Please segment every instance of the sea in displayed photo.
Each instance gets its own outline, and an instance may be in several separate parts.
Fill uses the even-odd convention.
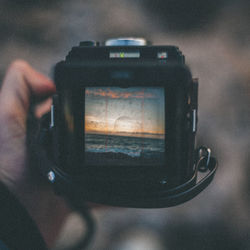
[[[165,152],[165,97],[163,88],[151,88],[132,87],[128,88],[110,87],[105,87],[97,88],[91,87],[85,89],[85,163],[88,165],[115,165],[119,166],[124,165],[163,165]]]

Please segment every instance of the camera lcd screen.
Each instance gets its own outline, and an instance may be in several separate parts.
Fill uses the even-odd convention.
[[[136,166],[163,165],[165,152],[165,99],[164,88],[158,87],[130,87],[126,88],[114,87],[88,87],[85,90],[85,160],[86,165],[105,166]]]

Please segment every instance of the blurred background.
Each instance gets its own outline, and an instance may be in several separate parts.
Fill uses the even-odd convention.
[[[18,58],[26,60],[38,70],[49,76],[53,64],[63,59],[71,47],[83,40],[104,40],[111,37],[126,36],[134,36],[145,37],[157,44],[178,45],[183,52],[194,77],[198,77],[200,82],[199,97],[199,126],[197,140],[197,145],[205,144],[209,146],[219,162],[219,169],[212,184],[200,195],[187,203],[172,208],[147,210],[139,209],[121,209],[115,208],[93,211],[98,227],[96,235],[89,249],[106,250],[217,250],[250,250],[250,54],[250,2],[246,0],[189,0],[102,0],[0,0],[0,83],[11,60]],[[71,243],[84,232],[84,224],[75,213],[68,218],[58,240],[57,246]]]

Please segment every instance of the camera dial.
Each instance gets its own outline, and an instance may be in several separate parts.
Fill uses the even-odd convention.
[[[145,46],[149,44],[149,43],[146,39],[142,38],[135,38],[129,37],[131,38],[117,38],[109,39],[105,41],[105,46]]]

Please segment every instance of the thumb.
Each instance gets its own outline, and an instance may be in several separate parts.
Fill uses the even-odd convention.
[[[27,117],[28,112],[31,98],[39,98],[46,97],[53,94],[56,91],[55,86],[51,80],[45,76],[40,73],[36,71],[26,62],[21,60],[16,60],[18,61],[13,62],[9,68],[5,77],[0,94],[0,113],[5,114],[10,117],[14,117],[22,122],[25,122]]]

